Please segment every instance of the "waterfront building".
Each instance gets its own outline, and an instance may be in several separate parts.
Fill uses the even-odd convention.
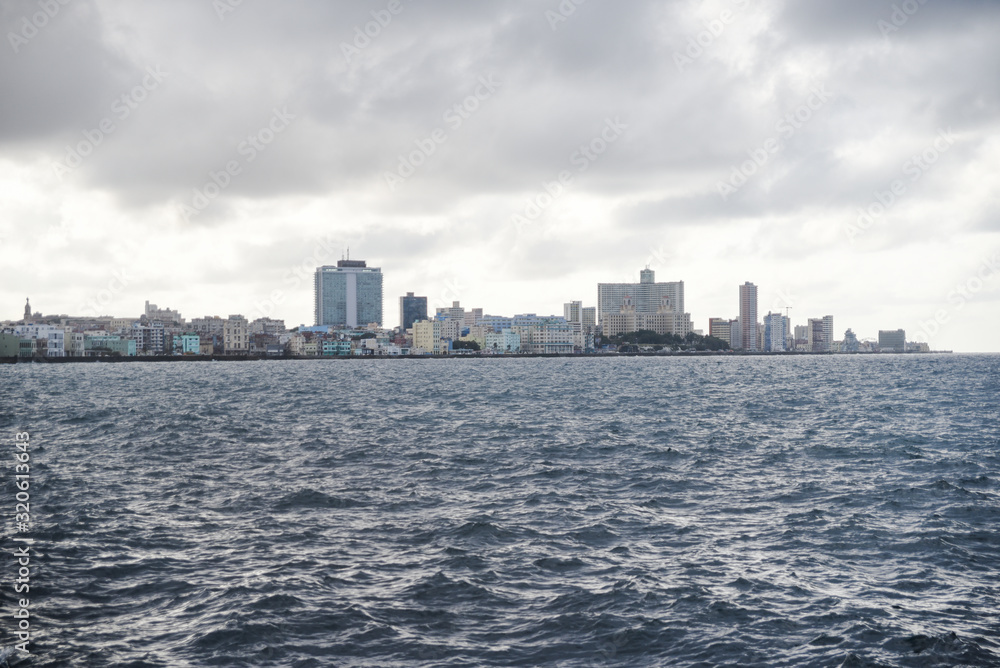
[[[413,323],[413,346],[420,349],[426,354],[436,354],[440,353],[442,349],[441,340],[441,326],[443,321],[439,320],[427,321],[429,320],[421,320]]]
[[[732,347],[731,334],[732,325],[730,319],[718,318],[710,318],[708,331],[710,336],[724,341]]]
[[[823,332],[824,340],[828,350],[832,350],[832,346],[834,339],[834,330],[833,315],[828,315],[823,317]]]
[[[427,319],[427,296],[415,296],[413,292],[408,292],[406,295],[399,298],[400,319],[400,327],[404,330],[410,329],[415,321]]]
[[[139,353],[160,355],[165,353],[165,349],[164,328],[162,322],[158,322],[140,321],[133,324],[128,335],[136,342],[136,347]]]
[[[811,318],[807,320],[807,349],[811,352],[825,352],[827,348],[824,338],[824,330],[822,318]]]
[[[841,348],[841,352],[850,353],[855,353],[859,351],[859,342],[856,336],[850,328],[845,332]]]
[[[362,260],[339,260],[336,266],[323,266],[317,268],[314,279],[315,324],[343,327],[356,327],[361,323],[373,323],[380,327],[383,322],[383,277],[380,268],[367,267],[366,262]]]
[[[659,334],[673,334],[681,336],[685,336],[693,331],[693,325],[689,314],[676,312],[673,308],[669,297],[664,295],[657,310],[653,312],[639,312],[632,297],[628,296],[624,297],[618,313],[605,315],[602,321],[602,331],[604,336],[611,337],[642,330],[649,330]]]
[[[527,327],[528,340],[529,342],[527,348],[529,352],[539,354],[552,354],[559,353],[566,354],[574,352],[574,339],[572,326],[563,318],[551,318]],[[521,339],[523,348],[525,337],[522,332]]]
[[[84,335],[84,356],[91,356],[119,355],[124,356],[136,356],[137,352],[137,343],[135,339],[126,338],[116,335]]]
[[[64,327],[65,334],[64,339],[65,352],[67,356],[77,357],[81,357],[85,355],[84,332],[74,332],[71,327]]]
[[[881,352],[896,352],[900,353],[905,352],[905,332],[902,328],[897,330],[880,330],[878,334],[878,347]]]
[[[684,282],[655,282],[655,271],[647,268],[640,271],[640,283],[598,283],[598,302],[596,316],[599,322],[603,327],[605,316],[618,314],[625,297],[630,297],[636,313],[655,313],[660,309],[664,297],[668,298],[672,309],[678,313],[684,313]],[[689,330],[693,330],[693,324]]]
[[[35,341],[33,345],[35,355],[42,355],[48,357],[65,357],[65,331],[64,327],[45,324],[16,325],[13,329],[14,334],[23,339],[29,339]]]
[[[200,353],[200,337],[196,334],[187,333],[172,336],[172,347],[174,355],[196,355]]]
[[[750,282],[746,282],[739,287],[739,317],[741,332],[740,340],[742,349],[753,352],[760,350],[757,312],[758,304],[758,291],[757,286]]]
[[[0,358],[5,357],[15,357],[19,356],[21,338],[15,334],[5,333],[0,333]]]
[[[223,344],[224,354],[229,355],[246,355],[249,351],[249,342],[248,323],[246,317],[238,315],[231,315],[223,323]]]
[[[763,339],[764,344],[763,349],[767,352],[784,352],[786,343],[786,325],[784,316],[776,313],[768,313],[764,319],[764,327],[765,331]]]

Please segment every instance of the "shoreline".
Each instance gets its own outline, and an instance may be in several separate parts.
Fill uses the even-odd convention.
[[[681,358],[688,357],[712,357],[729,358],[733,357],[840,356],[924,355],[955,354],[951,351],[907,352],[903,353],[857,352],[848,353],[787,351],[781,352],[688,351],[664,352],[560,353],[526,353],[506,355],[455,354],[449,355],[373,355],[305,356],[227,355],[175,355],[63,357],[34,357],[30,358],[10,357],[0,357],[0,364],[51,363],[123,363],[146,362],[214,362],[265,361],[313,361],[380,360],[413,359],[417,360],[440,359],[515,359],[538,358],[562,358],[583,359],[622,357]]]

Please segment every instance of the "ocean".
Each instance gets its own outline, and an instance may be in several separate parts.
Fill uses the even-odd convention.
[[[4,554],[0,562],[0,645],[10,650],[27,620],[29,666],[1000,666],[1000,355],[886,355],[862,356],[294,361],[0,365],[0,441],[3,445]],[[15,523],[16,481],[29,480],[30,521]],[[27,549],[29,593],[15,593],[19,557]],[[29,457],[30,478],[15,478],[21,452]]]

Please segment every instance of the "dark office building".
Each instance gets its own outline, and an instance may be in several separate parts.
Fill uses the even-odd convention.
[[[400,297],[400,325],[404,330],[411,328],[415,321],[428,319],[427,304],[427,297],[421,296],[414,296],[414,292],[409,292],[404,296]]]

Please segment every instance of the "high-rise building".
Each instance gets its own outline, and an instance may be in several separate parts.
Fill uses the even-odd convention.
[[[826,338],[825,334],[824,319],[818,318],[816,319],[808,319],[807,324],[808,350],[812,352],[828,352],[830,349],[829,342]]]
[[[315,324],[319,326],[324,325],[351,327],[373,323],[381,326],[383,322],[383,278],[380,268],[368,268],[364,260],[339,260],[336,266],[326,266],[318,267],[315,274],[314,290],[315,304]]]
[[[564,317],[567,322],[574,323],[582,323],[582,301],[572,301],[564,304]]]
[[[750,282],[746,282],[739,287],[739,298],[741,335],[742,349],[749,351],[760,351],[757,312],[758,297],[757,292],[757,286]]]
[[[596,313],[596,307],[584,307],[582,310],[582,323],[585,329],[588,328],[591,330],[596,327],[597,322]]]
[[[767,352],[781,352],[785,351],[786,339],[787,332],[786,327],[785,317],[780,314],[774,313],[768,313],[764,320],[765,331],[763,345],[763,350]]]
[[[899,329],[897,330],[880,330],[878,336],[879,350],[882,352],[896,352],[900,353],[905,352],[905,330]]]
[[[400,318],[400,325],[403,330],[412,328],[414,322],[420,320],[427,320],[427,296],[415,296],[413,292],[408,292],[406,295],[399,298]]]
[[[640,271],[640,283],[598,283],[598,296],[597,317],[607,336],[605,320],[609,316],[619,321],[627,297],[629,301],[629,309],[633,309],[640,321],[644,315],[659,315],[658,320],[665,321],[664,313],[671,313],[669,326],[666,333],[685,335],[694,330],[689,314],[684,312],[684,281],[656,283],[653,269],[646,268]]]
[[[671,307],[674,311],[680,313],[684,313],[684,281],[655,283],[655,272],[648,268],[640,271],[640,283],[598,283],[598,297],[597,316],[601,321],[606,314],[615,314],[619,313],[625,297],[631,297],[637,313],[654,313],[658,311],[665,296],[669,298]]]
[[[827,351],[831,351],[835,337],[834,336],[834,330],[833,315],[828,315],[823,317],[823,332],[826,349]]]

